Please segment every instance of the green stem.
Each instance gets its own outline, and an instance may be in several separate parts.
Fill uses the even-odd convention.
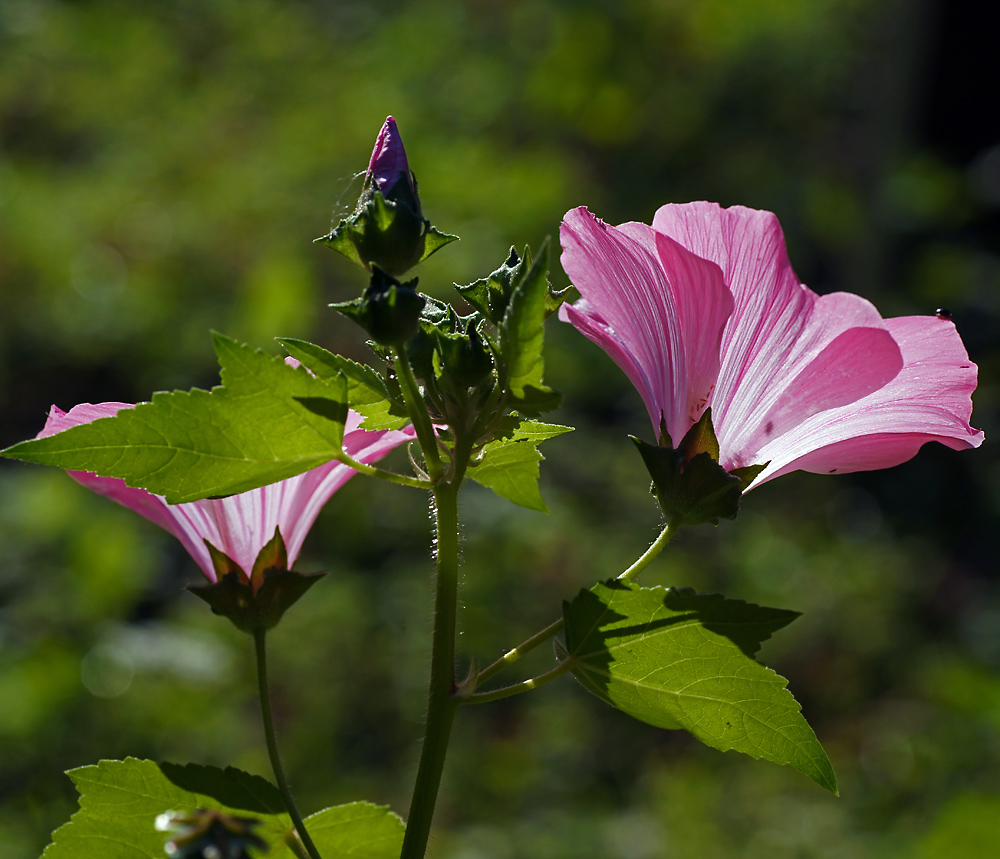
[[[458,549],[457,486],[450,483],[440,483],[435,488],[437,559],[436,592],[429,699],[424,739],[400,859],[422,859],[425,853],[455,712],[458,705],[454,670],[458,572]]]
[[[310,837],[292,796],[283,768],[277,748],[267,678],[266,655],[266,630],[259,628],[253,631],[256,655],[259,692],[264,730],[269,757],[278,786],[295,829],[310,859],[322,859]]]
[[[564,621],[561,617],[507,653],[476,675],[474,689],[481,685],[539,645],[558,634],[564,626]],[[616,578],[622,581],[630,581],[649,565],[670,541],[677,530],[667,523],[658,536],[642,556],[638,559],[625,571]],[[476,697],[480,695],[490,695],[494,693],[476,693],[472,696],[477,702],[488,699]],[[533,687],[529,686],[517,691],[526,691]],[[546,674],[535,680],[540,681]],[[528,683],[536,681],[524,681]]]
[[[491,702],[532,690],[551,682],[564,674],[572,668],[574,660],[570,657],[564,660],[551,670],[539,676],[493,691],[467,695],[461,699],[460,704],[474,704]]]
[[[429,414],[425,406],[410,364],[402,348],[394,348],[393,353],[395,369],[403,396],[427,465],[427,471],[432,481],[437,482],[443,474],[443,468],[438,450],[434,428]]]
[[[476,682],[477,686],[483,684],[506,667],[519,660],[523,655],[561,631],[564,625],[564,619],[560,618],[516,647],[508,651],[500,658],[477,675]]]
[[[410,487],[427,490],[431,489],[433,484],[429,481],[388,471],[371,466],[354,459],[343,450],[337,455],[337,461],[349,466],[363,475]]]
[[[619,581],[629,582],[633,579],[651,563],[671,540],[676,532],[676,528],[668,521],[656,539],[642,556],[638,559],[625,571],[617,577]]]

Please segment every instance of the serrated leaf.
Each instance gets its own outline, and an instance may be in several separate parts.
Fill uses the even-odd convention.
[[[511,415],[512,421],[518,421],[515,428],[508,427],[503,438],[490,442],[483,450],[476,465],[468,469],[467,476],[511,502],[527,508],[544,512],[549,512],[538,488],[539,464],[544,458],[537,448],[540,443],[548,439],[572,430],[568,427],[527,420],[520,420]]]
[[[486,319],[499,326],[507,309],[514,281],[522,272],[525,266],[530,264],[530,259],[521,259],[513,245],[505,262],[491,274],[468,285],[455,284],[456,291]]]
[[[549,293],[548,272],[549,244],[547,239],[530,268],[519,280],[512,294],[500,328],[501,352],[506,372],[504,380],[509,391],[516,397],[523,397],[527,386],[547,390],[543,384],[544,365],[542,352],[546,314],[546,300]]]
[[[129,758],[124,761],[105,761],[68,772],[80,794],[80,807],[68,823],[59,828],[43,854],[44,859],[164,859],[165,834],[153,828],[157,816],[167,811],[217,810],[240,817],[251,817],[261,822],[253,831],[270,844],[267,859],[295,859],[284,838],[291,828],[279,791],[265,779],[238,770],[192,765],[183,766]],[[357,802],[324,810],[306,818],[306,826],[319,851],[327,856],[344,856],[353,859],[396,859],[403,836],[403,822],[386,807]]]
[[[343,377],[319,378],[263,352],[216,333],[215,346],[222,369],[222,384],[208,391],[198,389],[156,393],[150,402],[45,438],[18,443],[2,454],[27,461],[125,479],[129,486],[141,487],[176,503],[238,493],[299,474],[335,458],[341,447],[347,410],[347,382]]]
[[[584,591],[564,607],[567,652],[574,663],[573,672],[582,685],[608,703],[642,721],[668,729],[683,728],[705,744],[722,751],[733,750],[794,768],[836,793],[836,776],[824,751],[786,686],[787,681],[752,658],[763,640],[798,616],[793,612],[766,608],[714,595],[699,595],[687,589],[646,588],[613,580]]]
[[[379,806],[366,802],[356,802],[329,808],[307,817],[304,822],[318,850],[325,859],[340,857],[347,859],[396,859],[400,853],[405,827],[403,821],[386,806]]]
[[[315,374],[323,378],[334,378],[341,373],[347,380],[347,399],[350,406],[365,418],[359,427],[368,430],[399,429],[409,423],[405,405],[387,386],[384,379],[372,368],[331,352],[307,341],[290,338],[276,338],[288,353]]]
[[[563,303],[573,303],[581,297],[578,289],[571,284],[560,290],[554,290],[550,289],[546,297],[546,317],[550,316],[556,312]]]

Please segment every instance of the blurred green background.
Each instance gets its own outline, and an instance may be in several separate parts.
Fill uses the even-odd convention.
[[[989,4],[938,0],[374,0],[0,1],[0,445],[36,434],[51,403],[146,400],[153,390],[215,383],[210,327],[266,347],[276,335],[305,337],[363,359],[362,338],[324,306],[361,290],[360,272],[312,240],[353,204],[374,137],[387,113],[397,118],[430,218],[462,238],[419,269],[422,288],[441,297],[497,267],[510,247],[556,235],[563,211],[583,203],[608,221],[649,220],[660,203],[701,198],[773,209],[783,222],[798,275],[821,293],[844,288],[872,299],[888,317],[950,308],[981,375],[973,423],[989,437],[981,451],[956,453],[931,444],[912,462],[888,471],[837,477],[792,474],[751,493],[737,522],[686,532],[644,578],[804,611],[804,616],[763,648],[762,659],[786,676],[839,771],[842,797],[832,797],[794,771],[701,747],[685,735],[646,727],[606,707],[567,679],[536,693],[460,713],[431,846],[437,859],[996,857],[1000,800],[1000,462],[995,452],[1000,351],[1000,124]],[[200,573],[171,537],[54,471],[5,461],[0,464],[0,851],[6,859],[33,859],[76,805],[66,769],[124,755],[228,765],[266,774],[247,640],[180,587]],[[356,479],[333,499],[307,543],[299,569],[332,571],[271,638],[283,755],[304,809],[363,798],[406,810],[421,734],[431,609],[427,508],[418,493]],[[566,395],[559,419],[580,431],[547,443],[542,483],[551,516],[515,509],[473,486],[465,496],[463,659],[486,663],[558,615],[561,600],[626,566],[658,531],[646,475],[626,433],[649,434],[643,405],[610,361],[570,328],[554,321],[548,336],[549,380]],[[523,670],[552,664],[547,650]]]

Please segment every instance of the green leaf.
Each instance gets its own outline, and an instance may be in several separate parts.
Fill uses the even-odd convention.
[[[379,806],[366,802],[355,802],[329,808],[307,817],[304,822],[318,850],[325,859],[397,859],[400,853],[405,827],[402,820],[385,806]]]
[[[507,309],[515,280],[521,275],[530,263],[530,259],[521,260],[515,248],[511,246],[507,260],[502,265],[488,276],[467,285],[454,284],[456,289],[464,299],[487,319],[499,327]]]
[[[537,448],[540,443],[548,439],[572,430],[568,427],[527,420],[522,420],[502,438],[491,442],[485,446],[476,465],[468,469],[467,476],[511,502],[530,509],[549,512],[538,489],[539,464],[544,458]]]
[[[192,765],[183,766],[129,758],[124,761],[105,761],[68,772],[80,794],[80,807],[68,823],[57,829],[43,859],[164,859],[165,834],[154,829],[155,817],[167,811],[193,811],[206,808],[261,821],[254,831],[272,845],[267,859],[295,859],[284,839],[292,828],[278,789],[264,779],[238,770]],[[398,856],[404,828],[401,820],[385,807],[358,802],[322,810],[304,821],[319,851],[326,856],[343,856],[352,859],[394,859]]]
[[[642,721],[667,729],[683,728],[705,744],[723,751],[733,749],[757,758],[791,766],[836,793],[836,778],[827,756],[786,685],[786,680],[753,659],[763,640],[798,616],[795,612],[762,607],[713,595],[699,595],[688,589],[645,588],[613,580],[581,592],[572,602],[564,604],[567,652],[578,680],[590,691],[613,706]]]
[[[548,272],[549,244],[547,239],[531,266],[517,282],[500,327],[501,354],[506,368],[506,387],[516,397],[524,397],[527,385],[545,391],[543,383],[544,362],[542,352],[546,314],[546,300],[549,293]]]
[[[398,394],[390,391],[384,379],[372,368],[331,352],[307,341],[290,338],[276,338],[286,351],[319,377],[335,379],[341,373],[347,381],[347,399],[350,406],[364,417],[360,427],[367,430],[399,429],[410,422],[404,405]]]
[[[215,347],[222,369],[222,384],[209,391],[199,390],[154,393],[151,402],[48,437],[22,442],[3,451],[4,455],[28,461],[125,479],[126,483],[166,497],[170,504],[238,493],[299,474],[335,458],[341,448],[347,409],[347,382],[343,377],[319,378],[278,358],[215,333]]]

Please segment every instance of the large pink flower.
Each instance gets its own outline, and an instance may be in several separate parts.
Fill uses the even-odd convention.
[[[97,476],[87,472],[69,471],[70,475],[83,485],[135,511],[177,537],[212,583],[218,579],[205,541],[230,558],[249,576],[259,552],[273,537],[278,527],[286,547],[289,568],[294,563],[306,536],[321,509],[333,494],[357,473],[349,466],[336,462],[329,462],[297,476],[229,497],[170,505],[162,498],[141,489],[128,487],[122,479]],[[368,431],[357,428],[363,418],[351,409],[346,424],[343,448],[354,459],[367,464],[378,461],[399,445],[413,439],[412,426],[400,431]],[[51,435],[74,426],[113,415],[134,405],[120,403],[79,404],[66,413],[53,405],[40,437]]]
[[[562,265],[583,297],[561,308],[559,315],[604,349],[637,387],[657,433],[663,421],[675,445],[709,406],[720,447],[720,463],[726,470],[767,463],[751,486],[795,470],[836,473],[889,467],[910,459],[925,442],[938,441],[956,450],[979,446],[984,436],[969,425],[977,373],[951,320],[934,316],[904,317],[884,320],[867,300],[846,292],[820,296],[799,282],[790,265],[778,219],[770,212],[702,202],[662,206],[650,226],[634,222],[610,227],[582,207],[569,211],[561,226]]]

